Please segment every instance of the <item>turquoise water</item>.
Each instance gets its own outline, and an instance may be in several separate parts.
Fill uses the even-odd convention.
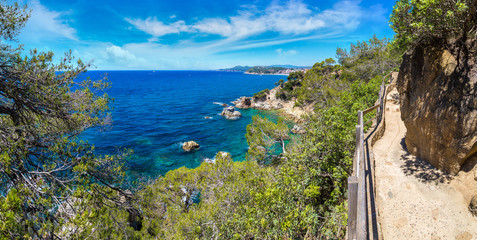
[[[109,130],[105,131],[90,129],[80,136],[94,145],[100,154],[113,154],[118,152],[118,147],[128,148],[134,150],[134,155],[127,160],[128,175],[132,177],[156,177],[164,174],[170,170],[185,166],[191,168],[198,166],[205,158],[213,158],[218,151],[230,152],[234,160],[243,160],[248,147],[245,139],[246,127],[251,121],[253,115],[260,114],[276,120],[277,116],[269,112],[264,112],[252,109],[238,109],[242,114],[242,118],[235,120],[228,120],[219,115],[223,108],[219,103],[229,103],[241,96],[249,96],[266,88],[274,88],[274,83],[287,76],[259,75],[249,75],[233,72],[201,71],[108,71],[110,81],[113,86],[105,91],[114,99],[112,115],[113,123]],[[195,141],[201,145],[200,149],[192,152],[184,152],[181,147],[182,143],[191,140]],[[84,75],[98,80],[105,72],[101,71],[91,71]],[[205,115],[212,119],[204,119]]]

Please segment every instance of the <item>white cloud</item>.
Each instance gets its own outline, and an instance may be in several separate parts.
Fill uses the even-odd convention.
[[[132,61],[136,60],[136,56],[127,51],[122,49],[121,47],[116,46],[112,46],[105,49],[109,57],[113,59],[118,59],[126,61]]]
[[[286,51],[281,48],[278,49],[275,50],[275,51],[280,57],[284,57],[292,55],[295,55],[299,52],[295,50],[286,50]]]
[[[362,11],[358,1],[343,1],[336,3],[332,8],[320,12],[311,8],[300,0],[291,0],[282,5],[277,2],[272,3],[263,11],[257,11],[255,7],[251,7],[238,12],[238,15],[225,18],[209,18],[203,19],[191,24],[187,24],[183,21],[178,21],[167,24],[154,18],[150,17],[144,20],[126,18],[126,20],[138,29],[156,37],[162,36],[168,34],[175,34],[183,32],[197,32],[205,34],[218,35],[231,40],[239,40],[269,32],[276,32],[283,35],[289,35],[310,34],[320,30],[334,30],[345,31],[356,28],[362,15]]]
[[[34,0],[29,2],[29,7],[32,11],[31,15],[23,30],[21,35],[22,39],[27,39],[31,41],[49,39],[63,39],[78,40],[76,34],[76,30],[69,25],[65,18],[67,14],[66,12],[58,12],[52,11],[40,4],[39,0]]]
[[[192,28],[197,30],[202,33],[213,34],[235,39],[241,39],[250,36],[262,33],[268,30],[266,21],[260,19],[253,15],[252,13],[244,11],[240,15],[231,17],[228,20],[220,18],[213,18],[205,19],[191,26]]]
[[[286,34],[296,34],[305,33],[322,28],[326,26],[325,19],[321,19],[320,14],[315,14],[309,9],[307,5],[299,1],[291,1],[284,5],[275,4],[270,6],[266,9],[266,15],[262,17],[263,21],[267,22],[270,30],[275,31]]]
[[[136,27],[136,28],[149,34],[155,37],[157,37],[169,34],[176,33],[185,32],[190,31],[190,27],[186,25],[184,21],[180,20],[175,22],[168,25],[160,21],[158,21],[156,17],[150,17],[145,20],[136,19],[132,19],[126,18],[125,20]]]
[[[110,67],[108,68],[113,69],[119,66],[120,68],[129,67],[127,68],[144,67],[151,67],[149,63],[145,59],[136,57],[135,55],[124,49],[118,46],[112,45],[114,46],[107,47],[105,51],[106,52],[106,56],[104,60],[104,65],[109,65]]]

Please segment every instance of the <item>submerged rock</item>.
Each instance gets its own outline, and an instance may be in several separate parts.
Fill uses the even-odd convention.
[[[477,45],[475,41],[460,41],[436,42],[418,45],[414,50],[404,55],[397,82],[397,87],[400,95],[401,105],[401,117],[405,124],[407,131],[405,140],[407,148],[410,153],[451,174],[455,175],[469,158],[477,152],[477,59],[476,55]]]
[[[191,151],[197,149],[201,148],[199,147],[201,146],[197,143],[193,141],[187,141],[189,142],[185,142],[182,146],[183,150],[186,151]]]
[[[226,119],[234,120],[240,118],[242,116],[240,112],[236,110],[235,109],[233,106],[229,106],[229,107],[223,109],[222,113],[221,114],[223,117],[224,115]]]

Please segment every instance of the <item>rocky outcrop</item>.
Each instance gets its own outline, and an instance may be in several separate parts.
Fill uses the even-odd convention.
[[[197,143],[193,141],[187,141],[189,142],[185,142],[182,146],[183,150],[186,151],[191,151],[197,149],[201,148],[199,147],[201,146]]]
[[[236,108],[242,108],[244,109],[249,108],[253,108],[263,110],[280,110],[284,112],[287,116],[292,118],[296,122],[302,122],[302,116],[313,111],[313,105],[311,104],[304,107],[295,107],[295,98],[288,101],[285,101],[276,97],[276,93],[282,88],[278,86],[265,93],[264,92],[265,96],[261,98],[247,97],[241,97],[233,102]]]
[[[419,45],[411,52],[404,54],[397,81],[397,85],[401,101],[401,117],[405,124],[407,129],[405,140],[408,151],[412,154],[451,174],[456,174],[464,163],[477,151],[477,81],[476,42],[460,40],[451,42],[447,41],[434,42],[426,45]]]
[[[247,97],[243,96],[244,97],[241,97],[235,101],[233,102],[237,108],[241,108],[245,109],[253,107],[252,106],[252,99],[251,97]]]
[[[304,128],[301,126],[296,124],[291,130],[292,133],[297,134],[304,134],[306,132]]]
[[[233,106],[229,106],[229,107],[223,109],[222,113],[221,114],[223,117],[224,115],[226,119],[234,120],[240,118],[242,116],[240,112],[236,110],[235,109]]]

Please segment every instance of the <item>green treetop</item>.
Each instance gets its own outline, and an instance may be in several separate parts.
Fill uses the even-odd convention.
[[[395,5],[390,20],[391,26],[396,33],[395,42],[398,48],[405,50],[410,48],[419,42],[426,42],[434,38],[446,39],[449,38],[460,38],[472,32],[475,34],[477,23],[477,2],[474,0],[398,0]]]
[[[265,118],[258,116],[254,116],[252,119],[252,123],[247,126],[247,132],[246,137],[249,148],[246,156],[248,161],[254,160],[260,163],[268,163],[275,162],[280,155],[280,153],[286,153],[285,140],[289,139],[289,129],[283,119],[279,118],[278,122],[274,123]]]

